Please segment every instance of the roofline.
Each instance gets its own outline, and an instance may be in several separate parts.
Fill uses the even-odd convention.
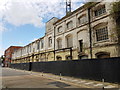
[[[52,17],[51,19],[46,22],[47,23],[54,18],[58,19],[60,19],[56,17]]]
[[[58,23],[64,19],[72,15],[82,9],[86,9],[95,5],[101,2],[87,2],[87,3],[75,10],[69,14],[60,19],[53,24],[54,26],[57,22]],[[91,5],[87,5],[90,3],[91,3]]]
[[[10,46],[5,50],[6,52],[9,48],[13,47],[15,47],[24,48],[21,46]]]

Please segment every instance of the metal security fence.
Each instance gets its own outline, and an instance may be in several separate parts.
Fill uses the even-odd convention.
[[[100,59],[93,59],[79,60],[75,60],[59,61],[43,62],[35,62],[25,63],[15,64],[11,64],[11,68],[13,68],[29,70],[40,72],[48,73],[52,73],[58,75],[60,75],[60,73],[64,76],[70,76],[80,78],[88,79],[97,80],[101,81],[103,79],[107,82],[109,82],[120,83],[120,57],[118,57],[116,58]]]

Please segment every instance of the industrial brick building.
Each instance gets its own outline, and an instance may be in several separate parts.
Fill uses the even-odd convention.
[[[63,18],[59,19],[55,17],[49,20],[46,24],[46,33],[44,37],[42,37],[35,41],[30,43],[22,48],[19,49],[15,51],[12,55],[12,63],[17,63],[36,62],[49,61],[68,60],[84,59],[99,58],[120,57],[120,45],[118,44],[118,40],[117,33],[115,29],[116,25],[116,23],[112,17],[111,19],[111,14],[110,14],[112,6],[112,2],[95,2],[93,3],[88,3],[82,6],[76,10],[67,14]]]
[[[10,65],[12,58],[12,53],[21,48],[23,47],[17,46],[10,46],[9,48],[5,50],[4,56],[5,56],[4,66],[8,67]]]

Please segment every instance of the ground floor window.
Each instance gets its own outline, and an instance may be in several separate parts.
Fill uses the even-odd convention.
[[[86,55],[81,55],[83,56],[78,56],[80,60],[81,59],[88,59],[88,56]]]
[[[66,60],[71,60],[73,58],[70,56],[66,56]]]
[[[100,53],[96,53],[96,58],[110,58],[110,53],[106,52],[98,52]]]

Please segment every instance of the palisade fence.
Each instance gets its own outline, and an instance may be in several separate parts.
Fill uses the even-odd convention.
[[[11,68],[13,68],[25,70],[40,72],[56,74],[56,75],[60,75],[60,73],[64,76],[70,76],[80,78],[86,79],[90,79],[100,81],[103,79],[107,82],[120,83],[120,57],[114,57],[116,58],[100,59],[92,59],[78,60],[74,60],[58,61],[42,62],[37,62],[23,63],[15,64],[11,64]]]

